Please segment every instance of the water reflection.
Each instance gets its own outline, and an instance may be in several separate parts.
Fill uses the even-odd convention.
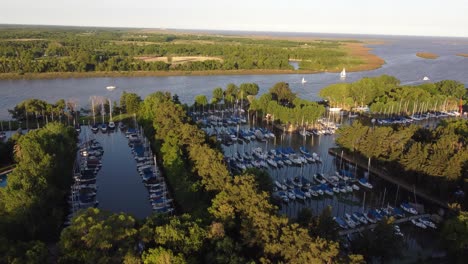
[[[151,214],[152,210],[148,198],[148,192],[141,180],[141,178],[137,171],[136,162],[128,145],[128,140],[123,132],[116,128],[116,131],[103,134],[102,132],[92,133],[89,126],[82,126],[80,137],[81,140],[85,140],[96,139],[102,146],[104,150],[104,154],[102,158],[102,168],[97,175],[97,181],[98,187],[97,198],[100,208],[114,212],[123,212],[131,214],[136,217],[141,219]]]

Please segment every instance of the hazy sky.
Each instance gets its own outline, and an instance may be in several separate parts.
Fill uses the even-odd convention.
[[[0,24],[30,24],[129,27],[236,30],[341,33],[382,34],[446,36],[459,36],[468,37],[468,0],[384,0],[275,0],[196,0],[190,1],[170,0],[38,0],[0,0]]]

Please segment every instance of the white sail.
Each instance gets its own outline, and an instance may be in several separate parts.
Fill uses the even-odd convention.
[[[340,74],[341,79],[342,78],[346,78],[346,72],[344,67]]]
[[[301,83],[303,84],[307,82],[303,76]]]

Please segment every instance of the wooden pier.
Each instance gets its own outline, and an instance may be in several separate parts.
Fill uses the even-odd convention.
[[[342,236],[358,232],[362,232],[362,231],[375,228],[377,226],[377,222],[376,224],[372,224],[358,227],[352,229],[348,229],[344,230],[338,232],[339,235]],[[394,222],[394,224],[398,224],[410,221],[414,219],[417,219],[426,217],[430,217],[430,214],[425,214],[423,215],[413,215],[408,217],[397,219]]]
[[[371,173],[385,180],[393,183],[405,189],[410,192],[414,192],[418,196],[433,203],[446,209],[449,209],[447,202],[445,202],[423,191],[415,189],[414,185],[409,184],[401,180],[391,176],[385,172],[385,168],[381,170],[372,167],[368,168],[368,163],[360,158],[359,157],[355,158],[352,157],[346,153],[342,152],[342,150],[338,148],[330,148],[328,152],[332,155],[341,158],[349,163],[354,164],[364,169],[369,169],[370,173]]]

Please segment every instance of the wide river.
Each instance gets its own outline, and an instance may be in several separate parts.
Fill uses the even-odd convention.
[[[10,118],[7,110],[12,108],[18,103],[27,98],[36,98],[54,102],[59,99],[73,100],[80,107],[89,107],[91,96],[103,96],[117,101],[123,91],[134,92],[143,97],[156,91],[168,91],[174,94],[178,94],[182,102],[191,104],[195,95],[202,94],[211,97],[212,91],[216,86],[225,88],[228,83],[240,84],[246,82],[256,82],[260,87],[260,94],[265,92],[276,83],[281,81],[288,82],[293,91],[305,99],[316,100],[320,99],[318,93],[323,87],[340,81],[338,73],[320,73],[316,74],[242,75],[197,76],[141,77],[101,78],[81,78],[41,80],[0,80],[0,119],[6,120]],[[406,37],[376,36],[332,35],[316,35],[320,37],[354,39],[360,38],[382,40],[385,44],[375,45],[370,45],[372,52],[384,59],[386,63],[381,68],[370,71],[348,73],[345,82],[353,82],[367,76],[378,76],[384,74],[392,75],[400,79],[403,84],[417,84],[422,82],[423,77],[427,76],[434,82],[446,79],[458,80],[468,86],[468,59],[455,55],[459,53],[468,53],[468,38]],[[430,52],[438,54],[440,57],[434,60],[423,59],[416,56],[416,52]],[[105,87],[111,84],[116,85],[117,89],[111,92],[107,91]],[[308,81],[304,85],[300,82],[303,77]]]

